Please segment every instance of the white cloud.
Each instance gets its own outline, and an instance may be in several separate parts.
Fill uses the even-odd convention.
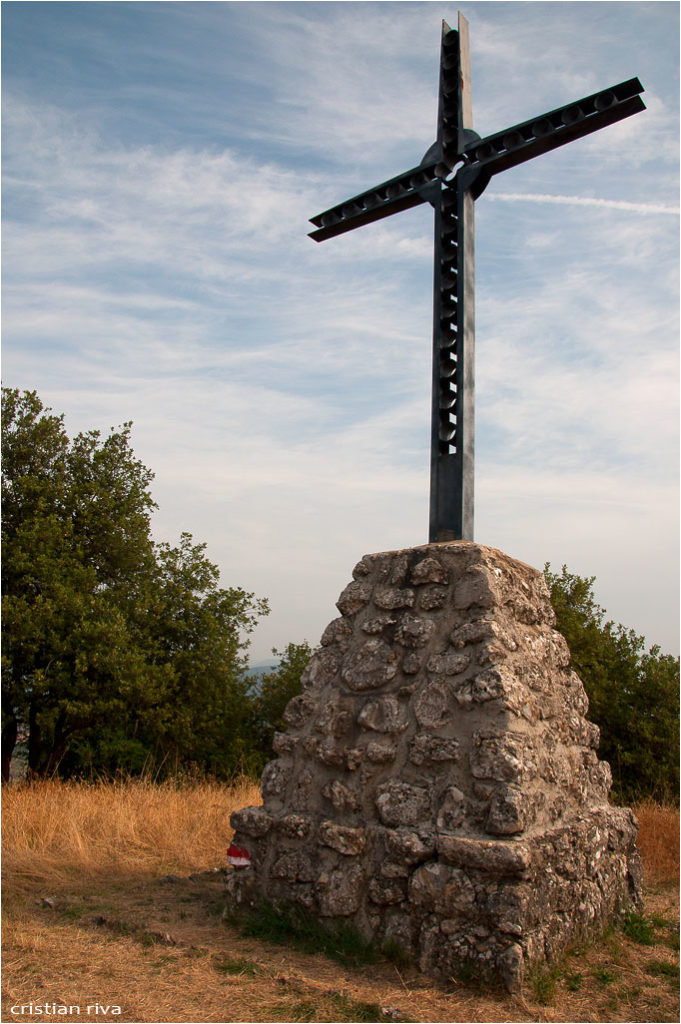
[[[573,205],[588,205],[630,211],[644,214],[648,213],[673,215],[678,217],[681,208],[668,205],[649,203],[642,203],[585,196],[571,196],[551,194],[495,192],[489,196],[493,199],[507,201],[534,202]]]

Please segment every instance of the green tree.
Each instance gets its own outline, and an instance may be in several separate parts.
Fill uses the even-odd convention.
[[[154,506],[147,490],[151,475],[133,456],[129,448],[129,423],[100,443],[97,433],[81,435],[71,445],[63,425],[63,417],[50,414],[34,392],[2,389],[2,512],[2,609],[5,628],[2,660],[3,704],[3,778],[7,776],[19,722],[28,730],[28,768],[34,775],[52,771],[66,750],[70,736],[86,721],[99,721],[117,711],[119,690],[135,667],[133,658],[129,657],[126,625],[116,593],[146,565],[154,563],[148,532],[150,509]]]
[[[157,550],[158,572],[154,582],[154,599],[151,609],[152,622],[144,624],[143,632],[153,640],[152,661],[169,672],[162,723],[156,724],[148,714],[144,731],[153,742],[156,757],[162,749],[172,758],[198,765],[203,769],[222,776],[233,774],[247,765],[250,747],[248,732],[249,714],[247,664],[248,636],[255,627],[259,618],[268,612],[268,603],[239,588],[220,588],[218,568],[205,557],[205,544],[194,544],[190,535],[183,532],[179,546],[160,545]],[[158,703],[153,712],[161,710]]]
[[[72,771],[88,766],[96,770],[135,772],[152,765],[158,774],[191,767],[223,778],[248,768],[251,758],[249,683],[246,672],[248,639],[260,616],[267,613],[267,604],[238,588],[220,588],[218,568],[205,557],[205,545],[193,543],[191,535],[184,532],[177,548],[164,543],[157,546],[156,572],[147,582],[141,601],[131,609],[129,628],[145,665],[144,686],[129,692],[127,705],[113,727],[85,730],[64,765]]]
[[[605,619],[606,613],[595,601],[593,590],[596,577],[581,577],[571,573],[563,566],[560,574],[553,573],[547,563],[545,571],[557,620],[557,628],[566,639],[571,652],[572,666],[583,681],[589,700],[589,717],[601,730],[600,756],[610,763],[614,778],[613,795],[623,801],[632,801],[642,796],[678,800],[679,784],[679,659],[660,652],[658,645],[645,652],[645,639],[621,625]]]
[[[280,658],[279,665],[269,672],[262,674],[255,686],[252,694],[253,720],[253,753],[250,765],[254,771],[261,772],[267,762],[275,756],[272,749],[272,742],[275,732],[285,729],[283,714],[288,702],[301,692],[301,677],[314,651],[306,640],[299,644],[289,643],[283,651],[273,650],[273,654]]]
[[[44,408],[35,392],[2,389],[3,515],[2,607],[5,636],[2,659],[3,775],[6,779],[19,727],[28,731],[28,763],[31,774],[72,773],[86,768],[137,771],[149,760],[191,763],[222,773],[236,759],[225,753],[225,738],[249,716],[245,670],[246,638],[268,606],[239,588],[220,588],[218,569],[205,557],[205,547],[184,533],[177,547],[152,542],[149,517],[155,505],[149,490],[153,474],[136,459],[130,445],[130,423],[102,438],[96,430],[68,439],[61,417]]]

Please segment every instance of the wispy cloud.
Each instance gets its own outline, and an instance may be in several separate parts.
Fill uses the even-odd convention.
[[[489,199],[505,201],[534,202],[571,205],[593,206],[623,210],[644,214],[648,213],[663,214],[678,216],[681,211],[679,207],[661,204],[632,202],[628,201],[585,196],[530,193],[510,193],[497,191],[489,194]]]

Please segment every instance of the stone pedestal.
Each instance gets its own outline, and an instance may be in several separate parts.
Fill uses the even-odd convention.
[[[364,556],[338,601],[341,616],[330,623],[303,677],[304,689],[286,708],[287,731],[275,737],[276,760],[267,765],[262,778],[263,807],[247,807],[232,815],[236,844],[248,850],[250,866],[233,871],[227,886],[236,903],[256,903],[260,899],[304,908],[322,920],[342,919],[379,945],[389,939],[400,944],[426,973],[447,979],[467,967],[502,978],[510,990],[519,988],[526,966],[552,956],[573,939],[598,928],[638,899],[641,878],[633,813],[609,806],[610,768],[596,757],[599,730],[586,720],[587,700],[563,639],[553,628],[555,620],[543,574],[496,550],[462,541]]]

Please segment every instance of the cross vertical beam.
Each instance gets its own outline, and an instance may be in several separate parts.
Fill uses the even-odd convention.
[[[469,190],[443,180],[434,196],[434,279],[430,491],[429,542],[473,538],[474,524],[474,231],[474,200]],[[467,22],[459,12],[457,33],[443,22],[438,113],[437,144],[442,162],[450,172],[472,131],[472,112]]]

